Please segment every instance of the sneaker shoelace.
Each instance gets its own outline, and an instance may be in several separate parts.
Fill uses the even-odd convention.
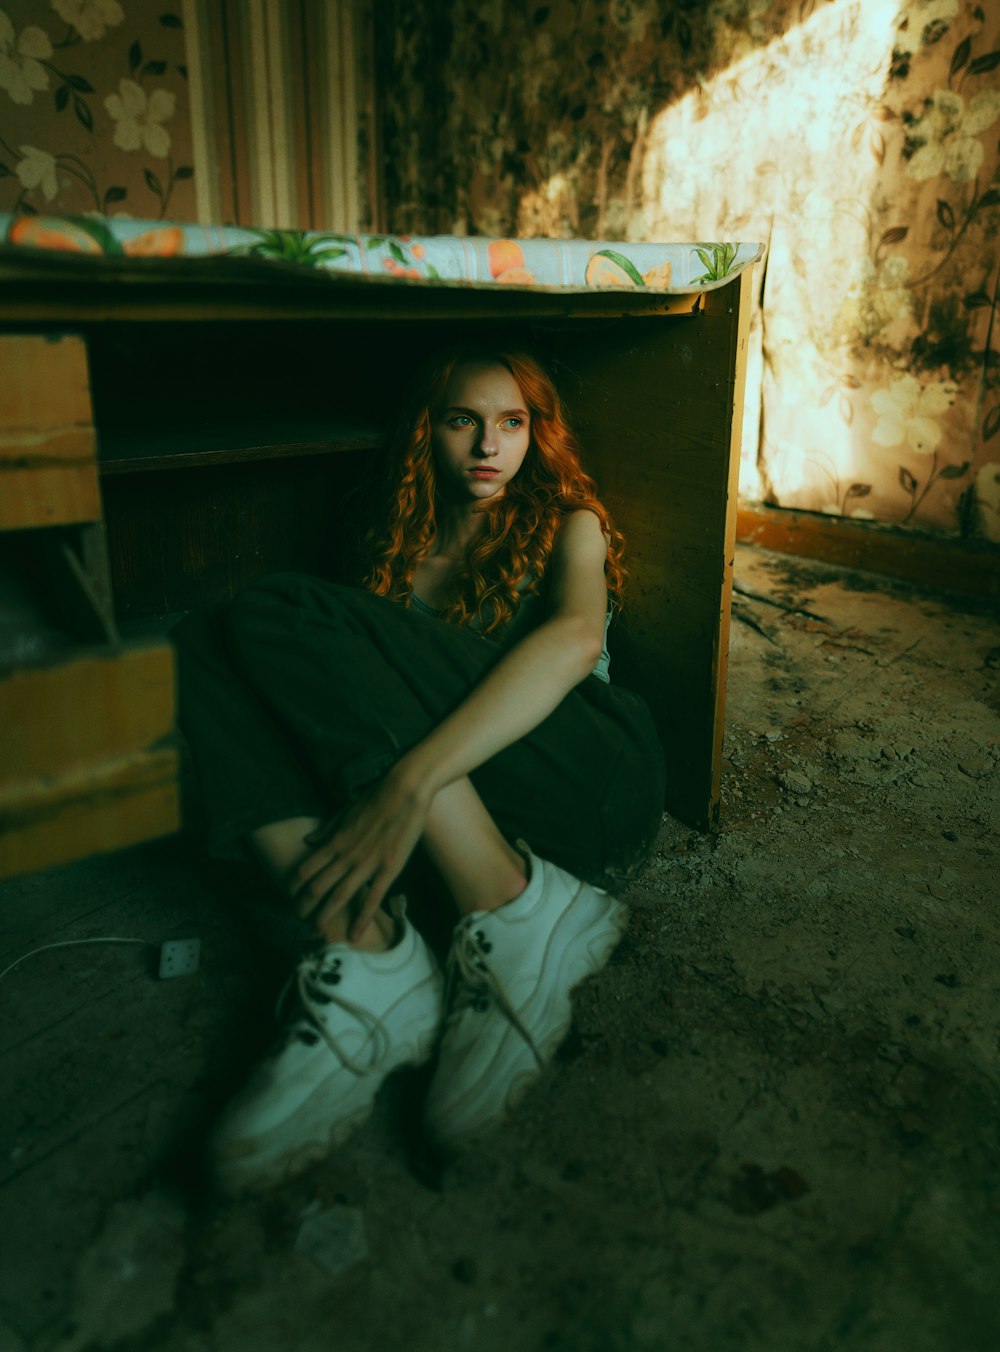
[[[306,1043],[315,1042],[317,1032],[345,1068],[361,1077],[378,1070],[388,1054],[391,1039],[384,1024],[374,1013],[334,990],[341,980],[341,960],[325,950],[301,960],[296,970],[287,980],[278,999],[276,1013],[279,1021],[285,1024],[289,1034],[297,1036]],[[346,1052],[328,1026],[327,1015],[330,1006],[335,1006],[356,1020],[372,1037],[373,1047],[370,1061],[364,1065]],[[285,1011],[290,994],[293,990],[301,1007],[296,1016],[286,1020]]]
[[[541,1068],[544,1062],[531,1035],[510,1003],[502,986],[486,959],[493,946],[482,929],[475,929],[472,917],[460,924],[454,933],[447,966],[445,999],[446,1007],[452,1015],[469,1006],[479,1012],[484,1012],[492,1000],[527,1044]]]

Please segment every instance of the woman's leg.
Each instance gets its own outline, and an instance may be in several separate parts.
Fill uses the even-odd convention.
[[[212,1154],[216,1179],[229,1191],[255,1190],[278,1183],[339,1144],[365,1119],[385,1074],[399,1064],[422,1061],[429,1055],[443,1021],[442,979],[429,952],[396,901],[394,918],[381,911],[359,943],[346,943],[348,917],[338,916],[323,927],[324,949],[300,962],[296,977],[305,1017],[292,1025],[282,1051],[265,1063],[227,1110],[215,1131]],[[468,780],[462,778],[439,793],[430,810],[424,843],[460,911],[482,911],[500,905],[525,890],[525,860],[505,842]],[[279,886],[287,891],[287,881],[308,848],[306,837],[321,824],[317,817],[295,817],[262,826],[250,832],[250,843]]]
[[[504,836],[468,778],[464,776],[439,792],[434,799],[427,821],[423,843],[460,914],[498,909],[520,895],[527,884],[526,861]]]
[[[423,843],[460,915],[476,910],[491,910],[507,903],[522,892],[527,882],[524,858],[503,836],[468,779],[464,777],[437,793],[428,815]],[[297,817],[261,826],[249,833],[249,843],[280,891],[291,898],[289,880],[309,849],[306,838],[323,824],[318,817]],[[358,946],[380,952],[391,945],[394,929],[390,917],[380,909]],[[324,919],[319,930],[328,943],[347,942],[353,916],[350,908]]]
[[[208,853],[218,858],[241,860],[247,859],[246,835],[263,824],[326,813],[329,797],[308,762],[262,698],[234,666],[226,639],[227,605],[215,605],[191,612],[173,628],[170,635],[176,650],[179,722],[192,755],[200,791],[202,820]]]
[[[467,971],[483,971],[478,945],[496,913],[493,981],[514,973],[521,1014],[503,997],[504,1027],[490,1024],[511,1073],[491,1074],[486,1116],[510,1102],[511,1076],[520,1085],[530,1079],[568,1026],[569,989],[606,956],[620,929],[618,908],[571,875],[513,849],[509,841],[524,833],[540,853],[592,875],[634,867],[659,823],[662,783],[648,717],[590,680],[528,737],[437,796],[423,842],[469,925],[455,935]],[[359,592],[289,575],[249,588],[225,614],[224,647],[229,674],[271,720],[261,738],[281,766],[279,800],[293,809],[275,816],[271,776],[265,772],[247,795],[240,773],[247,756],[242,745],[226,763],[220,725],[235,733],[222,683],[214,689],[214,782],[228,803],[224,821],[237,823],[279,880],[295,867],[313,824],[341,810],[454,708],[501,653],[488,641]],[[426,1056],[426,1038],[441,1010],[425,955],[401,911],[396,917],[400,942],[385,953],[363,954],[333,939],[321,957],[300,965],[299,990],[316,993],[308,1015],[338,1056],[302,1052],[311,1028],[294,1026],[284,1049],[236,1103],[219,1138],[217,1159],[238,1185],[256,1172],[264,1182],[297,1170],[299,1160],[337,1142],[369,1107],[378,1083],[392,1065]],[[469,1083],[478,1104],[472,1123],[483,1124],[479,1046],[467,1055],[468,1021],[450,1027],[450,1079],[464,1101]],[[368,1023],[351,1024],[367,1010],[380,1028],[395,1027],[390,1056],[370,1055]],[[438,1138],[467,1129],[470,1117],[436,1096]],[[617,813],[627,830],[608,829],[628,782],[642,811]],[[509,1053],[511,1012],[515,1039],[528,1038],[530,1066]],[[347,1063],[340,1058],[345,1035],[353,1049]],[[368,1068],[356,1083],[358,1055]]]
[[[320,817],[295,817],[263,825],[251,831],[248,836],[250,846],[286,899],[293,899],[289,881],[298,865],[309,852],[307,837],[322,825]],[[360,948],[370,951],[383,951],[392,945],[396,930],[390,916],[381,908],[359,941],[352,941]],[[350,908],[318,922],[319,932],[326,943],[347,943],[354,912]]]
[[[582,860],[592,873],[629,875],[640,864],[660,821],[664,783],[655,736],[642,702],[590,680],[585,691],[573,691],[537,730],[435,796],[422,842],[463,917],[455,929],[449,961],[451,1004],[425,1109],[427,1135],[444,1151],[492,1126],[512,1108],[550,1059],[570,1028],[574,986],[603,966],[621,936],[627,912],[620,903],[579,879]],[[351,699],[354,721],[345,731],[332,718],[315,740],[315,764],[320,775],[349,760],[356,725],[366,726],[365,749],[387,747],[386,765],[437,724],[499,655],[476,636],[381,605],[373,598],[308,586],[308,605],[297,583],[285,591],[286,602],[298,592],[293,624],[287,606],[277,610],[278,587],[249,598],[233,624],[234,647],[248,675],[300,737],[316,731],[330,689],[352,689],[357,670],[367,673],[363,687]],[[509,843],[523,834],[538,853],[526,853]],[[287,654],[294,654],[294,676],[280,679]]]
[[[189,615],[173,632],[179,655],[182,719],[197,764],[209,819],[209,840],[215,854],[245,854],[240,843],[244,839],[286,898],[290,895],[289,879],[309,848],[305,838],[322,823],[319,815],[282,816],[284,808],[323,803],[329,809],[330,800],[274,714],[234,666],[227,646],[225,608],[216,607]],[[446,789],[431,810],[426,845],[459,910],[486,909],[510,899],[525,885],[523,860],[500,833],[467,780]],[[365,935],[364,947],[383,948],[391,941],[394,926],[384,911]],[[345,942],[350,915],[335,916],[320,930],[327,942]]]
[[[501,655],[502,649],[472,632],[425,617],[364,592],[294,575],[281,575],[247,589],[232,606],[227,620],[228,646],[234,662],[324,785],[330,816],[374,782],[454,708]],[[652,843],[662,815],[663,763],[649,714],[639,699],[590,677],[535,730],[471,774],[471,782],[506,842],[523,836],[541,854],[591,881],[609,882],[633,875]]]

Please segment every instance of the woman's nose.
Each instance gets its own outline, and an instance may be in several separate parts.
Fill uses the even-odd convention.
[[[496,428],[484,427],[480,438],[479,447],[480,453],[485,456],[490,457],[495,456],[498,452]]]

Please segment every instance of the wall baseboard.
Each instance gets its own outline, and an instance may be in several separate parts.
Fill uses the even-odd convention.
[[[773,508],[755,504],[740,506],[737,516],[737,540],[764,548],[870,572],[926,587],[961,595],[981,598],[1000,597],[1000,546],[940,538],[877,523],[861,523],[815,513]]]

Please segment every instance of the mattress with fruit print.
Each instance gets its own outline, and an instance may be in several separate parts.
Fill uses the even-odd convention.
[[[0,263],[28,251],[53,251],[98,259],[240,258],[274,262],[282,271],[289,267],[351,274],[404,282],[461,283],[465,285],[570,290],[645,288],[669,294],[686,294],[718,288],[761,257],[763,245],[743,242],[646,243],[543,239],[491,239],[482,237],[363,235],[158,222],[96,216],[65,217],[0,214]]]

